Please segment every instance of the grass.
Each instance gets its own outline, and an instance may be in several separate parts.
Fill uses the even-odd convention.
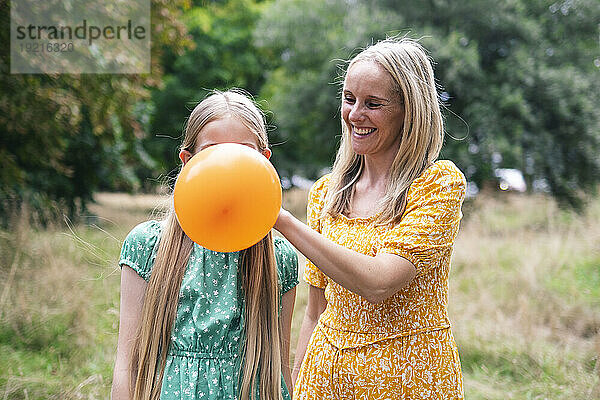
[[[449,311],[460,352],[467,399],[600,399],[600,227],[600,199],[595,200],[584,214],[578,215],[560,209],[547,197],[504,194],[488,194],[466,204],[463,209],[465,215],[457,241],[451,274]],[[0,399],[108,399],[118,328],[120,270],[116,265],[121,242],[133,226],[167,204],[163,197],[143,195],[98,194],[86,224],[72,225],[69,221],[41,230],[17,221],[10,231],[0,231]],[[292,334],[292,356],[307,297],[307,286],[302,280],[298,287]],[[306,192],[292,191],[285,194],[284,205],[300,218],[304,218]]]
[[[465,389],[468,399],[580,399],[599,398],[598,383],[598,355],[600,351],[600,301],[598,285],[600,270],[600,229],[595,225],[600,216],[600,202],[595,201],[583,216],[557,209],[553,202],[543,197],[528,197],[512,195],[501,199],[485,198],[467,206],[468,214],[461,228],[453,260],[450,311],[465,373]]]

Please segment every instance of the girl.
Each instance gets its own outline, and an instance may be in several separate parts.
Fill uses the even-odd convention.
[[[206,249],[193,242],[183,233],[172,208],[164,221],[149,221],[136,226],[126,238],[121,251],[120,264],[122,268],[119,336],[112,391],[112,399],[257,399],[290,399],[291,378],[288,360],[291,319],[297,282],[297,255],[287,241],[268,235],[255,245],[239,252],[221,253]],[[195,107],[188,120],[179,156],[184,166],[194,154],[212,145],[229,142],[246,145],[270,157],[264,118],[254,103],[240,92],[235,91],[215,92]]]

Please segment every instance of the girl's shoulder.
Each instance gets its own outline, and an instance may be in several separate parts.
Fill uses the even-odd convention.
[[[139,224],[132,229],[128,234],[125,239],[122,246],[120,256],[119,265],[126,265],[130,267],[140,275],[144,280],[149,280],[150,274],[156,253],[156,246],[159,240],[162,229],[162,223],[155,220],[150,220]]]
[[[297,254],[294,248],[288,240],[282,237],[277,236],[273,239],[275,250],[275,254],[277,258],[278,264],[281,259],[290,259],[290,261],[297,263]]]
[[[162,222],[155,220],[150,220],[138,224],[129,232],[125,240],[147,240],[151,238],[160,236],[162,229]]]
[[[281,291],[283,294],[298,284],[298,259],[296,251],[292,245],[285,238],[279,237],[274,237],[275,257],[276,257],[278,272],[280,279]]]

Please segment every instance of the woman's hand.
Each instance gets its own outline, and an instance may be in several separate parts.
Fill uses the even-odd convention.
[[[284,226],[287,222],[289,222],[290,218],[294,218],[293,215],[282,207],[279,212],[278,217],[275,223],[274,228],[283,234],[282,230],[285,229]]]

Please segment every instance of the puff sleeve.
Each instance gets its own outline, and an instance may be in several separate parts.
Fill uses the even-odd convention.
[[[307,225],[312,229],[322,234],[320,217],[324,204],[327,191],[327,187],[330,179],[330,175],[325,175],[314,183],[309,192],[307,208]],[[307,260],[304,272],[304,280],[311,285],[323,289],[327,286],[327,276],[322,272],[311,262],[307,258]]]
[[[161,229],[160,223],[156,221],[148,221],[140,224],[133,228],[126,237],[121,249],[119,264],[121,266],[126,265],[130,267],[141,277],[148,282],[154,262],[156,256],[157,244],[159,240]]]
[[[276,261],[277,261],[278,272],[281,290],[282,295],[293,288],[299,283],[298,278],[298,260],[296,251],[288,241],[277,236],[274,240]]]
[[[422,275],[439,265],[444,257],[451,254],[462,214],[461,209],[465,194],[466,184],[464,176],[456,166],[450,161],[438,161],[413,182],[408,194],[406,209],[401,221],[385,233],[377,253],[387,253],[396,254],[410,261],[417,270],[417,276]]]

